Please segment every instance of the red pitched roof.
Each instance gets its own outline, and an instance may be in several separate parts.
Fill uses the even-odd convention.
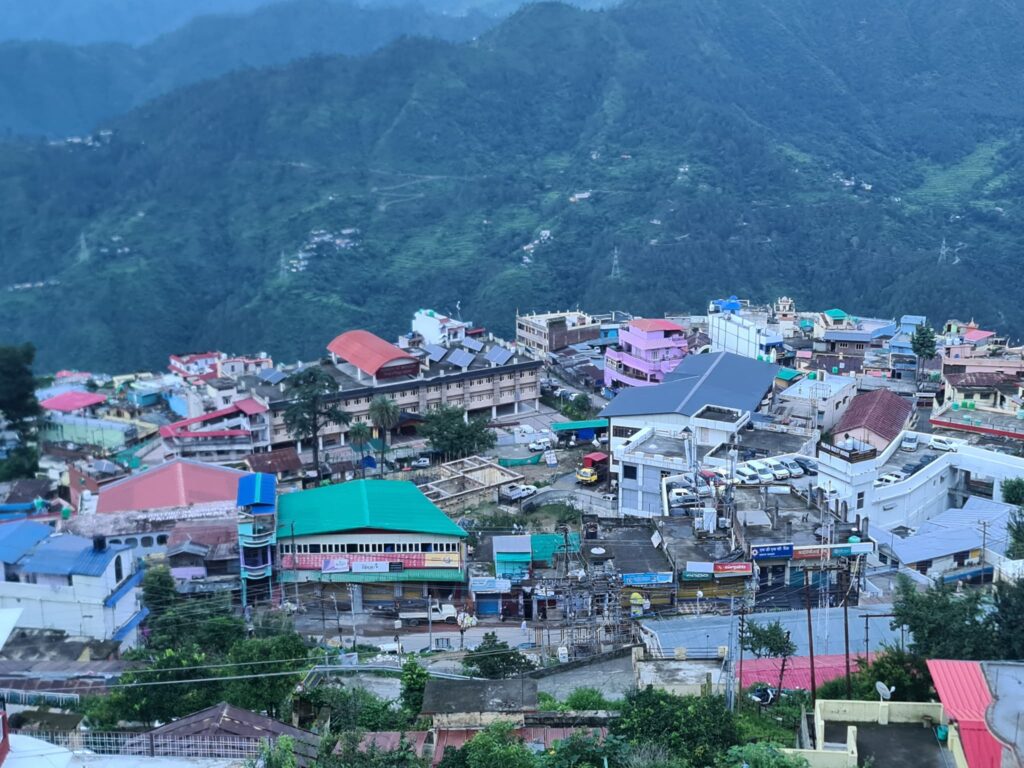
[[[746,688],[758,682],[767,682],[774,686],[778,686],[781,658],[744,659],[741,687]],[[810,656],[788,657],[783,678],[783,687],[810,690],[811,686],[810,673]],[[815,684],[819,685],[845,675],[845,654],[815,655]],[[851,672],[858,672],[857,658],[864,658],[860,655],[851,656]],[[869,654],[869,661],[877,654]]]
[[[234,406],[243,413],[247,415],[253,415],[267,412],[269,409],[261,403],[253,398],[248,398],[235,402]]]
[[[841,437],[843,433],[862,428],[866,429],[890,442],[896,438],[905,426],[912,411],[912,404],[907,400],[887,390],[882,389],[858,395],[853,398],[848,409],[834,429],[834,434]]]
[[[386,364],[403,360],[415,362],[416,358],[370,332],[363,330],[353,330],[339,335],[328,344],[327,349],[338,357],[350,363],[366,373],[374,375]]]
[[[651,332],[664,331],[668,332],[675,331],[684,331],[683,327],[670,321],[663,319],[653,319],[638,318],[633,320],[629,321],[629,326],[643,332]]]
[[[992,696],[979,662],[971,661],[927,659],[927,664],[936,690],[945,710],[951,719],[957,721],[969,768],[999,768],[1002,756],[1002,745],[990,732],[986,724],[986,712],[992,701]]]
[[[986,331],[978,329],[969,329],[963,335],[965,340],[973,342],[978,342],[996,335],[994,331]]]
[[[70,412],[101,404],[107,400],[106,396],[90,392],[76,391],[69,391],[41,401],[40,406],[47,410],[65,412]]]
[[[235,502],[239,478],[248,473],[237,470],[181,459],[177,459],[102,487],[98,493],[97,512],[107,513],[176,507],[215,502]]]

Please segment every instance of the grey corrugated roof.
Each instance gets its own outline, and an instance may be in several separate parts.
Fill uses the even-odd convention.
[[[963,508],[950,508],[926,521],[914,534],[904,538],[894,537],[889,532],[875,531],[871,525],[868,533],[881,544],[890,544],[895,555],[902,563],[915,563],[985,546],[997,552],[1005,551],[1007,544],[1007,523],[1014,506],[975,497],[969,497]]]
[[[718,353],[690,355],[684,358],[677,368],[667,375],[664,383],[648,387],[635,387],[621,391],[601,413],[601,417],[677,413],[691,417],[705,406],[712,405],[752,412],[770,388],[779,370],[779,366],[725,352]]]

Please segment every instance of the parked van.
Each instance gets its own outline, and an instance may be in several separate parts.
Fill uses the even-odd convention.
[[[761,482],[759,474],[755,470],[744,465],[739,465],[736,469],[735,474],[737,482],[743,485],[756,485]]]

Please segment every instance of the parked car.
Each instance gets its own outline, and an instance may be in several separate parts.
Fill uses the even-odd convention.
[[[792,460],[801,467],[808,476],[815,476],[818,474],[816,461],[807,457],[797,456]]]
[[[431,462],[430,458],[426,457],[420,457],[412,461],[410,466],[413,468],[428,468],[431,466]]]
[[[874,486],[880,487],[896,483],[906,479],[906,475],[902,472],[894,472],[886,473],[877,478],[874,482]]]
[[[668,495],[669,507],[677,507],[696,506],[702,504],[699,495],[694,491],[688,488],[683,487],[681,488],[674,488],[669,491]]]
[[[760,477],[756,470],[753,469],[744,465],[738,465],[735,472],[736,479],[738,484],[749,485],[758,485],[761,481]]]
[[[746,463],[747,467],[753,470],[758,474],[759,482],[769,484],[775,482],[775,473],[764,462],[759,460],[760,461],[751,461]]]
[[[545,441],[534,441],[528,444],[528,449],[532,452],[542,452],[548,450],[551,446],[549,442]]]
[[[932,435],[929,442],[929,448],[942,451],[956,451],[961,442],[952,438],[939,435]]]
[[[907,433],[902,439],[900,445],[900,450],[910,452],[916,451],[919,445],[918,435],[914,433]]]
[[[772,472],[775,480],[786,480],[790,478],[790,473],[784,464],[776,458],[768,458],[763,460],[764,465]]]
[[[795,478],[801,477],[805,474],[804,470],[799,463],[792,458],[782,458],[778,460],[789,470],[790,477]]]

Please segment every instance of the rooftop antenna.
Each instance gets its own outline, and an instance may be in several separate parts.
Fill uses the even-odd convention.
[[[945,236],[943,238],[940,247],[939,253],[938,264],[945,264],[947,260],[950,250],[948,247]]]
[[[880,702],[890,700],[895,689],[895,686],[889,688],[883,681],[876,681],[875,688],[880,698]]]
[[[455,305],[456,309],[456,319],[461,322],[462,321],[461,314],[461,300],[457,300]]]

